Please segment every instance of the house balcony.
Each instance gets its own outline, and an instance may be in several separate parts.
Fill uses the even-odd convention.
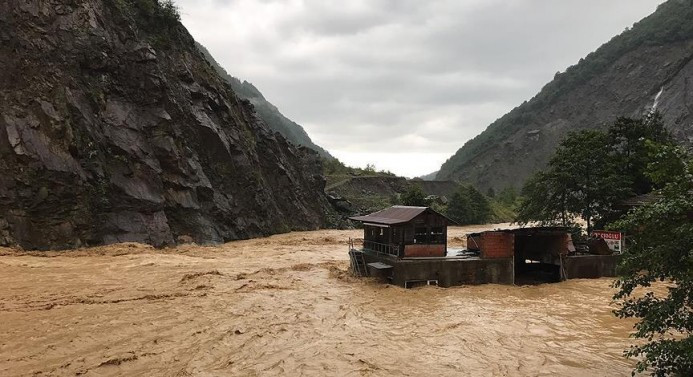
[[[367,253],[372,253],[377,255],[386,256],[397,258],[400,257],[400,246],[396,244],[392,244],[380,243],[359,238],[353,239],[350,238],[349,241],[350,250],[360,250]]]

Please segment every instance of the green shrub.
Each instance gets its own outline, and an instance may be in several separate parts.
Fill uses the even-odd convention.
[[[161,47],[169,45],[174,38],[178,35],[180,24],[180,14],[177,6],[173,0],[115,0],[116,8],[120,11],[122,15],[131,20],[137,25],[138,29],[146,32],[157,47]]]

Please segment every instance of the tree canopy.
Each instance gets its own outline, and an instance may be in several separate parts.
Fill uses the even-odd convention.
[[[453,195],[448,204],[447,211],[447,216],[459,224],[476,224],[485,223],[491,218],[491,209],[489,201],[485,196],[472,186],[462,186]]]
[[[401,196],[401,201],[403,205],[412,206],[427,206],[426,195],[420,185],[416,184],[411,184],[407,189]]]
[[[652,158],[654,150],[659,145],[672,145],[672,139],[664,127],[661,115],[656,112],[648,115],[642,119],[636,119],[621,117],[617,119],[608,131],[608,143],[615,168],[621,175],[629,178],[631,186],[631,193],[636,195],[648,193],[655,188],[651,178],[647,176],[646,171],[648,163]]]
[[[648,165],[646,175],[654,184],[664,186],[656,193],[660,199],[632,211],[623,219],[613,224],[612,228],[624,230],[632,237],[623,255],[623,259],[619,269],[620,276],[614,285],[620,290],[614,297],[621,305],[614,313],[621,318],[631,317],[640,319],[635,328],[634,337],[646,339],[645,344],[633,346],[626,352],[627,356],[642,357],[637,364],[636,370],[640,372],[651,370],[652,374],[659,376],[672,375],[693,376],[693,275],[693,158],[681,148],[667,146],[661,148]],[[651,289],[651,284],[662,281],[665,286]]]
[[[657,186],[645,173],[646,166],[660,146],[671,145],[671,140],[663,125],[660,114],[654,113],[640,119],[620,118],[605,132],[594,130],[586,130],[570,133],[563,141],[550,160],[546,169],[537,173],[528,180],[522,191],[523,200],[516,220],[521,223],[536,221],[547,224],[558,223],[564,225],[570,225],[577,216],[587,221],[588,233],[595,223],[601,227],[623,215],[617,204],[624,199],[632,195],[646,193]]]
[[[576,215],[585,219],[589,232],[595,218],[608,217],[613,208],[613,204],[628,195],[630,183],[627,176],[620,174],[609,153],[609,140],[607,134],[593,130],[587,130],[570,134],[561,144],[549,162],[548,169],[533,176],[523,188],[523,195],[526,199],[520,209],[519,218],[524,222],[535,220],[546,222],[558,222],[567,226]]]

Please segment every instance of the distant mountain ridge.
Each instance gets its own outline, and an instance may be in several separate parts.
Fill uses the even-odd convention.
[[[206,48],[197,41],[196,46],[203,54],[208,61],[221,77],[230,84],[235,93],[241,98],[251,102],[260,118],[273,130],[280,133],[288,140],[298,146],[305,146],[316,151],[323,157],[332,158],[328,151],[314,143],[306,132],[303,127],[286,117],[279,111],[277,107],[265,99],[261,92],[251,83],[239,79],[231,75],[217,62]]]
[[[418,178],[425,181],[432,181],[436,180],[436,177],[439,171],[435,171],[431,173],[430,173],[417,177]]]
[[[584,129],[603,129],[620,115],[638,117],[655,107],[663,114],[665,123],[676,139],[688,145],[693,144],[693,83],[689,82],[693,74],[693,0],[671,0],[660,5],[654,13],[635,24],[562,73],[557,74],[537,95],[494,122],[483,132],[468,142],[442,165],[435,179],[453,179],[472,184],[483,191],[492,188],[498,190],[511,186],[519,188],[532,173],[544,167],[559,143],[569,132]]]

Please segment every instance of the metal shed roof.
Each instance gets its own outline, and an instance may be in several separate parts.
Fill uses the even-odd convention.
[[[351,217],[349,219],[369,223],[391,225],[409,222],[417,216],[426,211],[430,211],[444,217],[444,216],[427,207],[401,206],[393,206],[368,215]]]

